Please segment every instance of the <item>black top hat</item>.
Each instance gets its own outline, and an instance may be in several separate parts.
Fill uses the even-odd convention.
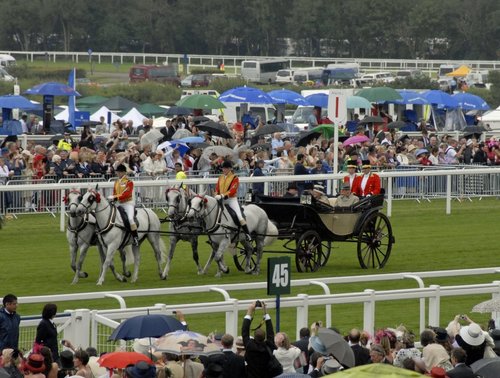
[[[65,350],[60,353],[61,369],[64,370],[69,370],[74,369],[73,357],[73,353],[69,350]]]
[[[362,168],[371,168],[371,164],[369,160],[362,160]]]
[[[146,362],[144,361],[140,361],[135,365],[126,369],[127,375],[128,376],[134,378],[155,378],[156,376],[156,370],[155,366],[150,365]]]
[[[233,166],[231,162],[227,160],[225,160],[222,165],[222,168],[233,168]]]
[[[347,168],[357,168],[357,161],[355,160],[348,160],[347,163]]]
[[[115,170],[117,172],[126,172],[127,170],[125,166],[126,165],[121,164],[117,166]]]

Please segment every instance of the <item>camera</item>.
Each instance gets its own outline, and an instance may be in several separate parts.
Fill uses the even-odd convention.
[[[262,307],[262,302],[259,300],[258,299],[255,303],[255,307],[257,308],[258,307]]]

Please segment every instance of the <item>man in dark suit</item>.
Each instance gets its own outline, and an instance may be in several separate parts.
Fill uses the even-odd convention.
[[[348,336],[349,342],[353,351],[355,359],[355,366],[359,366],[371,363],[370,352],[368,349],[364,347],[359,344],[361,332],[357,329],[352,329]]]
[[[224,355],[223,364],[223,378],[244,378],[248,375],[246,375],[245,361],[243,356],[236,355],[232,350],[234,341],[234,337],[229,334],[224,334],[221,339],[222,351]]]
[[[294,342],[293,345],[299,348],[300,349],[302,354],[305,358],[305,362],[307,362],[307,365],[303,366],[303,373],[307,375],[309,361],[309,357],[308,348],[309,344],[310,332],[309,328],[305,327],[300,329],[299,333],[300,339]]]
[[[273,378],[269,372],[268,365],[273,352],[276,348],[274,341],[274,332],[272,322],[267,310],[264,302],[256,301],[249,305],[246,316],[244,318],[242,326],[242,337],[246,352],[245,353],[245,360],[247,364],[247,378]],[[265,315],[263,320],[265,323],[266,329],[265,333],[259,326],[255,330],[253,339],[250,338],[250,327],[257,304],[261,305]]]
[[[297,161],[294,168],[294,175],[308,175],[309,171],[307,169],[304,165],[305,158],[304,154],[298,154],[297,157]],[[300,197],[305,185],[304,181],[298,181],[300,182],[296,182],[299,193],[298,193]]]
[[[476,376],[472,371],[472,369],[465,364],[466,359],[467,355],[464,349],[460,348],[456,348],[451,351],[451,361],[454,367],[454,368],[446,373],[449,378],[475,378]]]

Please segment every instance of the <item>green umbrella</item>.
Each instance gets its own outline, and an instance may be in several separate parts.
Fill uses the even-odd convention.
[[[225,108],[225,105],[217,99],[209,95],[201,94],[195,94],[185,97],[177,102],[176,105],[179,106],[192,109],[218,109]]]
[[[334,136],[334,132],[335,126],[332,124],[322,124],[310,129],[316,132],[321,132],[321,133],[325,139],[328,139],[333,137]],[[344,133],[339,130],[339,135],[344,135],[342,134]]]
[[[166,110],[166,109],[162,107],[155,104],[150,103],[146,103],[138,106],[137,109],[140,113],[145,115],[146,116],[151,117],[155,116],[155,117],[159,116],[163,116]]]
[[[76,102],[76,106],[79,107],[93,107],[98,105],[108,100],[108,97],[101,96],[95,95],[97,96],[89,96],[77,99]]]
[[[348,96],[347,99],[347,108],[349,109],[362,108],[369,109],[372,107],[371,104],[366,98],[357,96]]]
[[[356,96],[367,98],[366,99],[371,102],[381,102],[398,100],[402,99],[401,95],[394,89],[389,87],[374,87],[368,88],[363,89],[356,93]]]
[[[411,378],[413,377],[418,378],[423,376],[415,371],[399,368],[389,364],[379,363],[373,363],[352,368],[331,374],[324,377],[341,378],[353,377],[358,378],[377,378],[381,377],[388,378],[402,378],[407,377]]]

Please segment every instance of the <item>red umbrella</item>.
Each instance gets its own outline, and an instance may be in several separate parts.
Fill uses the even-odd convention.
[[[343,143],[343,145],[346,146],[359,143],[363,143],[370,140],[371,139],[364,135],[356,135],[346,139]]]
[[[134,352],[119,351],[117,352],[113,352],[107,353],[103,355],[99,358],[97,362],[101,367],[110,368],[125,368],[130,365],[134,365],[140,361],[144,361],[152,365],[154,364],[152,360],[145,355],[140,353]]]

